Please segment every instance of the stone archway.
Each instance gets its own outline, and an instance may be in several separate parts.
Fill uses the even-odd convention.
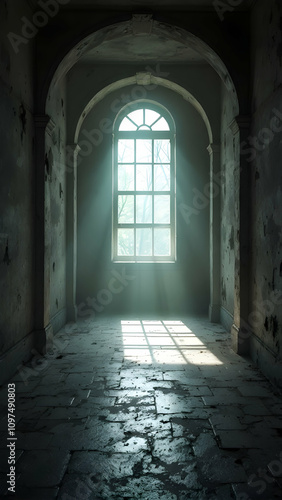
[[[87,51],[99,46],[103,41],[110,37],[112,39],[125,37],[129,32],[136,34],[150,30],[154,32],[173,39],[184,45],[190,45],[202,55],[206,62],[210,64],[221,78],[230,95],[230,101],[235,119],[239,112],[239,103],[237,93],[231,77],[224,63],[214,51],[204,42],[195,36],[182,29],[155,21],[149,16],[133,16],[132,20],[109,26],[89,35],[71,49],[58,66],[49,76],[38,100],[45,108],[46,115],[40,115],[38,122],[42,123],[42,119],[48,115],[48,97],[56,91],[56,85]],[[218,239],[218,230],[219,224],[214,224],[215,220],[220,221],[220,206],[215,197],[212,204],[211,213],[211,291],[210,320],[219,321],[219,297],[220,289],[219,276],[220,272],[219,249],[215,244]],[[201,106],[186,89],[181,88],[172,82],[147,74],[133,78],[132,82],[121,80],[112,85],[128,85],[133,83],[142,84],[142,78],[152,81],[156,80],[159,85],[164,85],[183,95],[200,113],[206,125],[210,140],[209,151],[211,159],[211,182],[213,182],[213,177],[220,169],[219,144],[214,144],[210,124],[205,112]],[[81,124],[89,110],[108,92],[112,91],[111,85],[104,89],[91,100],[81,115],[71,146],[72,150],[71,167],[73,171],[73,177],[68,186],[68,200],[74,200],[70,208],[72,216],[68,223],[68,244],[75,241],[76,235],[75,221],[76,217],[75,209],[76,161],[79,146],[76,142]],[[240,257],[242,237],[239,230],[238,236],[235,274],[238,278],[236,283],[237,295],[235,302],[235,315],[234,342],[235,348],[240,334],[240,293],[242,274],[240,266]],[[75,319],[76,315],[75,298],[75,242],[70,252],[71,256],[68,265],[69,281],[68,306],[68,319]],[[240,174],[235,180],[234,189],[238,203],[236,207],[240,221],[240,204],[242,180]],[[46,253],[45,242],[38,245],[40,253],[37,257],[43,270],[48,269],[48,265],[45,266]],[[41,322],[42,326],[39,330],[47,331],[49,325],[46,315],[48,304],[43,304],[44,317]],[[45,153],[41,148],[37,155],[38,160],[41,164]],[[240,138],[239,129],[234,130],[235,139],[239,145]],[[42,139],[42,134],[45,134],[45,127],[40,126],[38,133]],[[42,297],[42,302],[48,301],[48,294]],[[45,220],[44,215],[42,214],[41,223]],[[48,277],[45,277],[45,283],[48,283]],[[46,205],[46,199],[43,204],[41,208]],[[38,144],[43,144],[40,139]],[[38,182],[43,182],[41,177]],[[43,120],[47,125],[47,119]]]

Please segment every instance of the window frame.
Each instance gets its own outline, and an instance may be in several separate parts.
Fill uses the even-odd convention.
[[[166,108],[157,102],[143,99],[128,104],[118,113],[113,126],[113,155],[112,178],[112,263],[176,263],[176,257],[176,143],[176,132],[174,119]],[[154,223],[154,209],[152,206],[152,223],[118,223],[118,197],[120,193],[134,196],[134,211],[136,214],[136,195],[148,195],[148,191],[137,191],[136,186],[136,139],[152,139],[152,168],[154,165],[154,140],[161,139],[166,140],[170,140],[170,191],[154,191],[154,179],[152,179],[152,204],[154,207],[154,195],[170,195],[170,223],[166,224],[160,224]],[[136,229],[141,229],[143,228],[152,228],[152,253],[154,253],[154,228],[169,228],[171,232],[170,239],[170,256],[136,256]],[[170,130],[166,131],[139,130],[133,131],[119,131],[120,124],[127,115],[139,109],[150,109],[160,114],[168,123]],[[130,191],[118,191],[118,144],[120,139],[134,139],[134,170],[135,174],[134,179],[134,190]],[[130,229],[134,229],[134,256],[125,256],[118,255],[118,229],[123,227]]]

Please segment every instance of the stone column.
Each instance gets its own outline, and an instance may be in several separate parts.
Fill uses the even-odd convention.
[[[74,144],[67,146],[66,170],[67,174],[66,182],[67,186],[67,265],[67,288],[66,292],[67,300],[67,321],[77,321],[76,291],[77,269],[77,158],[80,148],[78,144]]]
[[[250,116],[239,116],[231,123],[230,127],[234,136],[234,148],[237,152],[238,160],[235,166],[234,176],[235,224],[234,230],[235,238],[235,243],[234,247],[235,255],[235,269],[234,298],[234,321],[231,331],[232,348],[237,353],[243,355],[249,353],[249,344],[250,332],[248,331],[249,295],[250,250],[250,243],[249,239],[250,229],[250,164],[246,160],[246,156],[240,155],[239,145],[248,139],[250,128]]]
[[[220,222],[221,191],[219,178],[220,170],[220,146],[215,144],[210,144],[207,149],[210,155],[210,185],[211,189],[210,206],[210,295],[209,318],[211,322],[219,322],[220,318],[220,239]]]
[[[46,351],[47,344],[52,342],[53,334],[53,330],[50,321],[50,262],[51,240],[50,201],[49,185],[46,181],[48,177],[46,157],[45,140],[47,134],[52,135],[55,125],[48,115],[37,115],[34,117],[35,135],[35,305],[35,316],[34,320],[35,324],[35,336],[34,343],[37,350],[44,354]]]

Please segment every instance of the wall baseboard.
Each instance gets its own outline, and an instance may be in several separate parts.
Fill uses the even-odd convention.
[[[23,363],[27,363],[32,357],[32,350],[37,348],[37,340],[38,332],[34,331],[30,333],[16,344],[0,357],[0,386],[4,384],[13,377],[16,373],[18,369]],[[57,333],[66,323],[66,308],[62,308],[50,321],[54,333]]]
[[[224,327],[227,331],[231,332],[231,330],[234,320],[233,315],[223,307],[221,305],[220,312],[220,322]]]
[[[30,332],[25,338],[21,340],[0,357],[0,385],[4,384],[14,376],[17,371],[18,367],[23,363],[28,362],[32,355],[32,351],[35,347],[35,332]]]
[[[264,344],[256,335],[252,334],[250,340],[249,346],[250,350],[249,352],[252,360],[265,377],[275,386],[282,390],[282,359],[278,360],[275,354],[268,348]]]
[[[66,308],[62,308],[57,314],[51,318],[50,322],[53,328],[53,332],[54,334],[56,333],[63,328],[67,321],[67,312]]]

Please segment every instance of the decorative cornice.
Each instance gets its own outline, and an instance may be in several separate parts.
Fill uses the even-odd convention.
[[[49,124],[50,118],[48,115],[43,114],[41,115],[34,115],[34,123],[36,128],[42,128],[46,129],[48,122]]]
[[[151,84],[152,83],[151,78],[151,73],[147,72],[140,72],[136,74],[136,82],[139,86],[140,85],[146,86]]]
[[[250,129],[251,119],[250,115],[238,115],[229,125],[229,127],[232,132],[234,136],[238,133],[239,133],[241,129]]]
[[[220,145],[212,143],[207,147],[208,153],[209,151],[210,156],[215,153],[219,153],[220,151]]]
[[[51,118],[47,124],[46,129],[46,133],[50,136],[51,136],[56,126],[55,122],[54,122]]]
[[[152,14],[133,14],[132,19],[132,26],[133,34],[137,35],[140,34],[151,34],[153,29],[153,18]]]
[[[44,114],[40,115],[35,115],[34,118],[34,124],[37,129],[44,129],[49,136],[51,136],[56,126],[56,125],[52,119],[47,115],[42,115]]]
[[[70,145],[66,145],[68,146],[66,147],[68,151],[72,151],[72,152],[75,157],[76,154],[77,156],[81,149],[82,148],[78,145],[80,144],[68,144]]]

